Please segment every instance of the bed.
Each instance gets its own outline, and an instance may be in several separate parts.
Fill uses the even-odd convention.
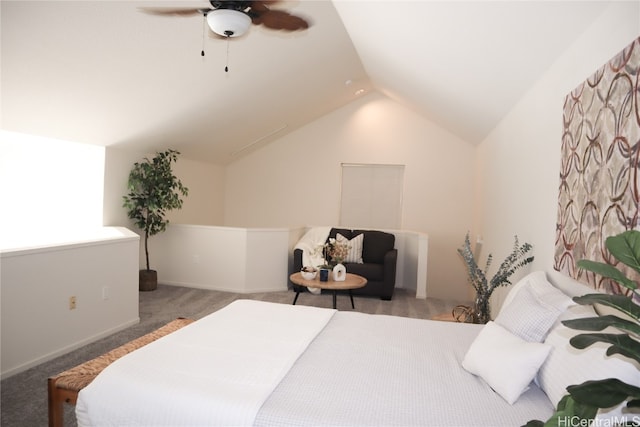
[[[238,300],[224,308],[115,361],[79,394],[76,409],[78,426],[132,425],[175,426],[249,425],[262,426],[346,425],[353,426],[519,426],[532,419],[546,419],[552,414],[557,397],[548,391],[567,386],[555,380],[558,361],[547,367],[549,379],[540,380],[541,366],[550,361],[550,354],[570,353],[564,338],[553,344],[543,342],[557,330],[567,335],[557,321],[571,304],[570,297],[553,295],[553,320],[543,327],[519,306],[522,302],[536,306],[527,298],[545,296],[534,285],[542,276],[520,283],[522,298],[512,298],[511,306],[518,314],[516,327],[521,327],[523,315],[535,323],[534,334],[546,328],[533,342],[522,338],[496,321],[486,325],[433,321],[246,300]],[[548,311],[550,305],[548,297],[544,307]],[[571,374],[562,380],[572,382]]]

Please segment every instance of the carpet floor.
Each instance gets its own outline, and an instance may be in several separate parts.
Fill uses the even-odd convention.
[[[140,292],[140,323],[88,345],[1,381],[0,422],[1,427],[39,427],[48,425],[47,398],[47,378],[93,358],[162,326],[177,317],[200,318],[217,310],[238,299],[248,299],[291,304],[295,294],[291,291],[248,294],[233,293],[160,285],[157,290],[150,292]],[[366,313],[428,319],[435,315],[447,312],[459,302],[428,298],[424,300],[414,298],[415,294],[398,288],[392,301],[383,301],[377,298],[355,297],[355,310]],[[332,308],[332,295],[315,295],[302,293],[296,304]],[[65,426],[77,426],[73,407],[65,404]],[[345,295],[338,295],[337,310],[351,310],[349,298]]]

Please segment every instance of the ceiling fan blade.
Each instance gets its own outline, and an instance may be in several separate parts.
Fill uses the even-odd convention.
[[[159,16],[173,16],[184,17],[201,15],[209,9],[195,8],[162,8],[146,7],[142,7],[138,9],[147,14]]]
[[[263,25],[270,29],[288,31],[294,31],[307,29],[310,25],[308,20],[298,16],[293,15],[286,11],[270,9],[269,5],[278,3],[282,0],[256,0],[252,1],[248,0],[209,0],[213,9],[207,8],[173,8],[151,7],[142,7],[137,8],[144,13],[157,16],[178,17],[203,16],[206,17],[209,12],[220,9],[228,9],[243,13],[249,16],[255,25]],[[209,37],[221,38],[216,33],[210,32]]]
[[[309,27],[308,21],[298,16],[293,15],[283,10],[271,10],[269,9],[265,12],[260,14],[252,19],[254,24],[259,25],[261,24],[268,28],[276,30],[292,31],[303,30]]]
[[[266,12],[270,10],[268,5],[272,5],[280,2],[280,0],[254,0],[256,1],[251,1],[250,4],[251,11],[261,14]]]

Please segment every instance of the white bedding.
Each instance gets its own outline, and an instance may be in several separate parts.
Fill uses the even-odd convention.
[[[76,410],[78,426],[178,426],[251,425],[260,407],[297,359],[334,314],[333,310],[240,300],[198,321],[126,355],[109,366],[88,386],[79,393]]]
[[[543,391],[534,384],[511,406],[481,379],[465,371],[460,365],[470,345],[484,325],[443,322],[339,311],[299,359],[260,410],[255,422],[257,426],[396,426],[513,427],[523,425],[531,419],[547,420],[553,411],[553,407]]]
[[[288,305],[244,301],[236,303],[124,357],[103,371],[93,383],[80,393],[76,411],[80,425],[250,425],[267,426],[332,425],[391,426],[518,426],[532,419],[547,419],[554,409],[545,394],[533,383],[514,405],[510,405],[480,379],[461,368],[461,360],[482,326],[357,313]]]

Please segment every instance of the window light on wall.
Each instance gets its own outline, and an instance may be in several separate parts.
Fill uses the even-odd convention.
[[[85,230],[102,228],[105,148],[100,146],[77,143],[0,130],[0,192],[3,206],[0,210],[0,249],[44,244],[62,239],[70,235],[79,236]]]

